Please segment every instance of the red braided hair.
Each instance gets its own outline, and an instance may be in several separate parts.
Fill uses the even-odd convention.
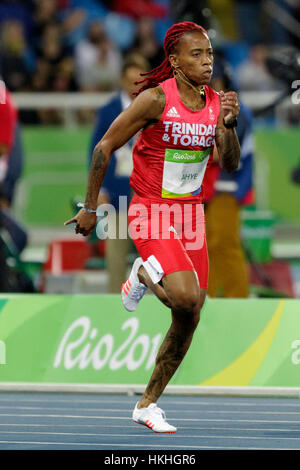
[[[207,34],[207,32],[204,28],[197,24],[193,22],[185,21],[187,22],[183,22],[175,24],[167,30],[164,41],[164,49],[166,58],[158,67],[148,72],[140,74],[147,77],[140,81],[134,84],[138,84],[145,83],[139,90],[136,94],[137,95],[146,89],[155,87],[159,85],[159,83],[169,78],[173,77],[173,71],[168,56],[172,53],[174,48],[178,43],[183,34],[187,32],[197,31],[201,31]]]

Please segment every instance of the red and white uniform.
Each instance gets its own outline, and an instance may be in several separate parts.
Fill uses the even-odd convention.
[[[144,262],[145,267],[153,282],[158,282],[163,276],[175,271],[188,270],[196,270],[201,288],[207,288],[208,274],[208,264],[204,222],[202,182],[207,166],[212,161],[215,134],[220,108],[219,95],[208,86],[204,86],[206,101],[204,108],[199,111],[192,111],[183,104],[179,95],[175,78],[171,78],[160,84],[166,96],[166,104],[161,118],[153,127],[142,130],[133,150],[133,160],[134,168],[129,182],[135,193],[129,208],[129,229],[135,244]]]
[[[4,98],[0,103],[0,143],[6,145],[8,149],[7,154],[0,157],[0,181],[1,183],[4,179],[7,171],[9,154],[10,154],[12,148],[14,136],[16,121],[17,123],[17,111],[14,105],[11,97],[9,93],[6,88],[3,94]],[[4,86],[2,81],[0,86]]]

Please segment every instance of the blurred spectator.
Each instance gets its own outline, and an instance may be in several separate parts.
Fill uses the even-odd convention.
[[[75,80],[75,76],[74,61],[72,57],[64,57],[60,62],[56,68],[56,72],[53,78],[53,85],[52,90],[58,92],[73,92],[78,90]]]
[[[135,38],[131,51],[141,54],[149,63],[151,69],[156,67],[163,61],[165,56],[163,48],[158,42],[156,37],[155,30],[155,24],[152,18],[147,17],[143,17],[137,22],[137,26]]]
[[[237,76],[238,86],[241,91],[266,91],[281,90],[282,88],[281,84],[276,80],[272,76],[268,71],[265,62],[267,55],[267,48],[262,45],[255,45],[250,51],[250,57],[239,66],[237,70]]]
[[[35,74],[33,75],[31,85],[33,91],[42,92],[50,92],[48,91],[62,92],[77,91],[75,79],[74,60],[68,49],[63,45],[62,34],[62,29],[60,24],[53,22],[45,22],[37,50],[37,62]],[[44,124],[58,124],[62,122],[63,116],[61,111],[43,109],[35,113],[39,121]]]
[[[106,6],[100,0],[63,0],[61,1],[57,0],[59,9],[59,17],[63,27],[64,42],[73,49],[78,43],[86,37],[89,26],[90,23],[94,21],[102,21],[108,13]]]
[[[4,100],[1,100],[0,109],[0,184],[2,184],[5,178],[7,172],[9,156],[13,147],[15,130],[17,119],[17,111],[12,101],[10,94],[6,88],[4,91]],[[5,87],[3,81],[1,81],[1,88]],[[1,94],[2,96],[3,91],[2,89]]]
[[[137,54],[131,54],[123,62],[121,78],[121,91],[110,102],[99,109],[91,141],[89,156],[89,164],[91,163],[92,153],[95,146],[105,133],[115,118],[128,106],[134,98],[134,94],[138,89],[134,82],[141,80],[140,74],[149,70],[149,65],[143,57]],[[115,207],[117,214],[117,233],[118,235],[119,214],[119,196],[126,196],[129,202],[130,194],[129,177],[132,170],[132,147],[133,143],[132,140],[112,154],[111,160],[109,165],[98,201],[98,205],[104,203],[109,202]],[[127,257],[130,247],[130,241],[127,236],[126,239],[106,239],[106,257],[109,280],[109,292],[120,293],[121,285],[126,276],[127,262]],[[127,206],[123,215],[127,216]]]
[[[1,67],[1,72],[4,80],[8,88],[12,91],[16,91],[23,90],[28,83],[32,63],[30,61],[30,53],[27,47],[22,23],[12,20],[11,21],[2,22],[1,29],[0,53]]]
[[[210,19],[211,13],[209,7],[209,0],[199,0],[195,2],[194,0],[180,0],[182,1],[174,0],[170,0],[171,12],[172,18],[176,24],[176,22],[187,21],[191,21],[195,22],[199,24],[207,30],[209,29],[210,25]]]
[[[0,292],[33,292],[34,288],[30,279],[24,274],[10,267],[7,262],[8,256],[17,260],[19,255],[25,247],[27,243],[27,234],[23,227],[14,219],[9,210],[14,194],[15,183],[19,177],[22,166],[22,153],[19,129],[17,125],[18,114],[11,97],[3,81],[1,79],[0,100]]]
[[[249,282],[246,262],[241,245],[240,232],[240,207],[254,203],[253,184],[253,131],[252,127],[253,121],[251,111],[242,103],[238,119],[238,125],[236,129],[241,148],[241,154],[239,167],[234,173],[229,174],[222,170],[217,163],[208,168],[203,183],[206,206],[206,232],[210,266],[208,293],[209,297],[248,297],[248,286]],[[215,61],[213,78],[211,85],[216,91],[228,91],[233,89],[227,65],[220,59]]]
[[[35,91],[74,91],[76,88],[74,78],[74,63],[72,55],[69,54],[67,49],[63,46],[61,30],[60,26],[55,23],[50,23],[45,26],[37,52],[38,58],[36,72],[33,78],[32,84]]]
[[[108,12],[107,6],[110,10],[112,6],[111,0],[107,2],[100,0],[56,0],[58,10],[67,12],[72,13],[80,11],[84,11],[87,17],[88,21],[91,21],[93,18],[97,20],[102,19]]]
[[[5,100],[0,105],[0,228],[6,230],[14,243],[14,249],[19,253],[23,250],[27,242],[27,236],[25,231],[13,218],[9,211],[14,194],[15,185],[20,176],[22,169],[22,148],[20,136],[20,130],[17,124],[18,115],[9,92],[6,88],[5,93]],[[1,270],[4,266],[0,266]]]
[[[27,40],[28,42],[32,37],[34,29],[34,21],[32,13],[35,7],[35,0],[1,0],[0,5],[0,23],[10,20],[16,21],[21,23]]]
[[[39,0],[36,4],[34,15],[35,31],[35,43],[38,47],[43,36],[46,28],[49,25],[58,24],[57,9],[57,4],[56,0]]]
[[[38,44],[39,38],[42,38],[44,31],[48,25],[53,24],[59,25],[62,33],[65,45],[72,48],[78,39],[81,39],[85,32],[85,24],[88,18],[88,14],[84,7],[89,3],[86,0],[86,5],[81,5],[71,0],[64,1],[62,2],[58,0],[40,0],[36,2],[35,20],[36,28],[36,41]]]
[[[161,18],[165,17],[166,13],[166,9],[162,5],[151,0],[113,0],[113,10],[119,13],[131,16],[137,19],[145,16],[155,18]]]
[[[38,53],[38,59],[46,62],[52,66],[56,65],[63,59],[66,54],[62,44],[60,28],[56,23],[50,23],[45,26],[37,49]]]
[[[39,72],[34,76],[33,84],[35,91],[71,92],[77,91],[77,87],[74,76],[74,62],[72,57],[62,57],[60,61],[57,65],[51,66],[47,61],[39,62]],[[62,109],[41,109],[36,112],[40,123],[43,124],[61,124],[64,119],[64,114]]]
[[[103,26],[100,22],[96,21],[91,23],[88,33],[88,37],[77,45],[75,51],[76,79],[81,90],[86,91],[110,91],[115,89],[118,85],[120,77],[121,57],[120,53],[108,39]]]

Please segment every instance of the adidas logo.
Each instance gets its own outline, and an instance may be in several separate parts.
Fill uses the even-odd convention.
[[[166,115],[166,116],[171,117],[180,117],[180,116],[177,111],[175,107],[171,107],[173,108],[170,108]]]

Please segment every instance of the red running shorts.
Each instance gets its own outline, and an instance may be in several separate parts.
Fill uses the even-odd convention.
[[[198,277],[200,288],[207,289],[208,281],[209,267],[205,231],[204,209],[202,203],[174,202],[169,199],[165,201],[156,201],[134,194],[129,207],[128,213],[129,233],[144,263],[143,264],[153,283],[159,282],[161,278],[171,273],[179,271],[195,271]]]

